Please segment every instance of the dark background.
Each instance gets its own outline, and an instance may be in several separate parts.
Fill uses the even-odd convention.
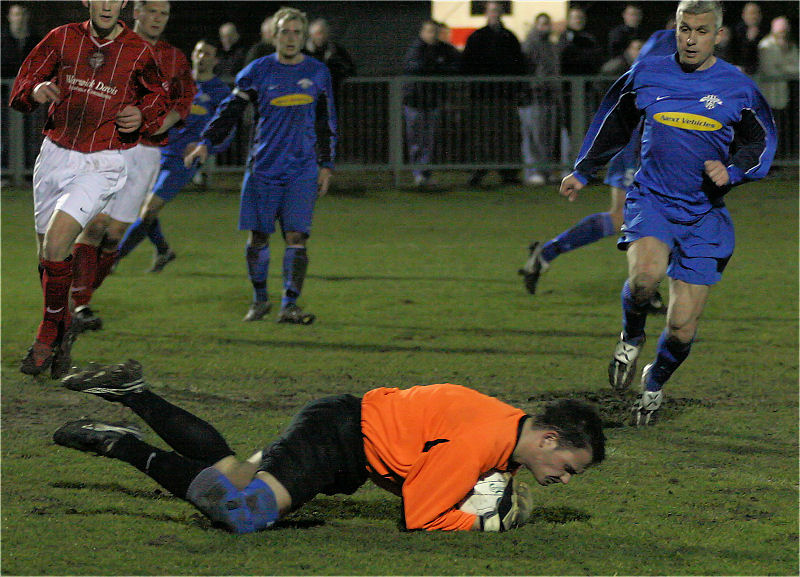
[[[306,12],[310,19],[321,17],[327,19],[331,25],[333,38],[347,47],[357,65],[359,75],[374,76],[399,74],[402,68],[402,58],[408,46],[416,36],[420,23],[430,15],[430,1],[341,1],[331,2],[311,1],[279,2],[174,0],[172,4],[172,15],[167,28],[166,39],[189,54],[196,40],[203,37],[216,38],[219,25],[227,21],[234,21],[242,36],[244,44],[248,46],[258,41],[260,25],[263,19],[284,5],[296,7]],[[31,25],[41,35],[60,24],[88,19],[87,10],[78,0],[60,1],[40,1],[19,2],[28,6],[32,12]],[[621,21],[621,14],[626,2],[595,2],[573,2],[586,10],[588,16],[587,29],[605,46],[608,31]],[[677,2],[650,1],[640,3],[644,10],[644,26],[649,32],[662,28],[668,17],[674,14]],[[766,28],[771,18],[786,14],[792,22],[793,36],[797,37],[798,5],[796,1],[760,2]],[[739,19],[744,2],[724,2],[726,24],[734,25]],[[132,20],[132,0],[123,11],[123,19],[130,24]],[[8,25],[5,16],[11,3],[5,0],[0,3],[3,15],[3,26]],[[525,10],[523,2],[513,5],[516,10]]]

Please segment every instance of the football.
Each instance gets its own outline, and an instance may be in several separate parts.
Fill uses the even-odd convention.
[[[505,490],[512,477],[511,473],[492,470],[483,475],[477,482],[473,488],[459,504],[458,509],[462,511],[480,516],[497,510],[498,503],[502,497]]]

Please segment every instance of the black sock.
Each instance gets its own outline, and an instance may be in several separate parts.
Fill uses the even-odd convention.
[[[205,463],[184,457],[174,452],[168,452],[148,444],[132,435],[128,434],[119,439],[105,455],[127,462],[149,476],[159,484],[177,497],[185,499],[188,488],[196,476],[209,465]]]
[[[145,390],[138,393],[131,393],[121,399],[122,403],[129,407],[147,423],[167,444],[184,457],[205,463],[208,467],[223,458],[234,454],[221,434],[209,423],[170,403],[151,391]]]

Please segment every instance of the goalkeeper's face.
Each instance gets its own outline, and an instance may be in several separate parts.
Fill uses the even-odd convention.
[[[590,448],[573,448],[559,445],[557,434],[554,438],[546,434],[532,459],[526,464],[539,484],[545,486],[559,483],[564,484],[568,483],[573,476],[581,473],[592,463],[592,454]]]

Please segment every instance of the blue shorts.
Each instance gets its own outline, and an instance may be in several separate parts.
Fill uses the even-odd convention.
[[[606,176],[604,182],[610,186],[626,190],[633,184],[635,174],[638,169],[638,143],[632,139],[623,149],[612,158],[608,165]]]
[[[197,170],[197,164],[188,169],[184,166],[182,157],[172,156],[162,156],[160,163],[160,170],[152,193],[166,202],[171,201],[193,177]]]
[[[289,231],[299,232],[310,235],[312,218],[318,190],[317,180],[318,170],[315,165],[313,171],[309,170],[281,181],[265,178],[257,173],[249,171],[245,173],[242,186],[240,210],[239,229],[271,234],[275,232],[275,221],[279,220],[283,234]]]
[[[655,237],[670,247],[671,253],[667,273],[670,278],[697,285],[711,285],[718,282],[734,250],[735,240],[733,224],[728,211],[725,207],[715,207],[692,223],[681,223],[668,220],[659,209],[658,197],[646,188],[642,190],[638,184],[634,184],[627,193],[624,215],[624,223],[621,236],[617,243],[619,250],[626,250],[630,243],[644,237]]]

